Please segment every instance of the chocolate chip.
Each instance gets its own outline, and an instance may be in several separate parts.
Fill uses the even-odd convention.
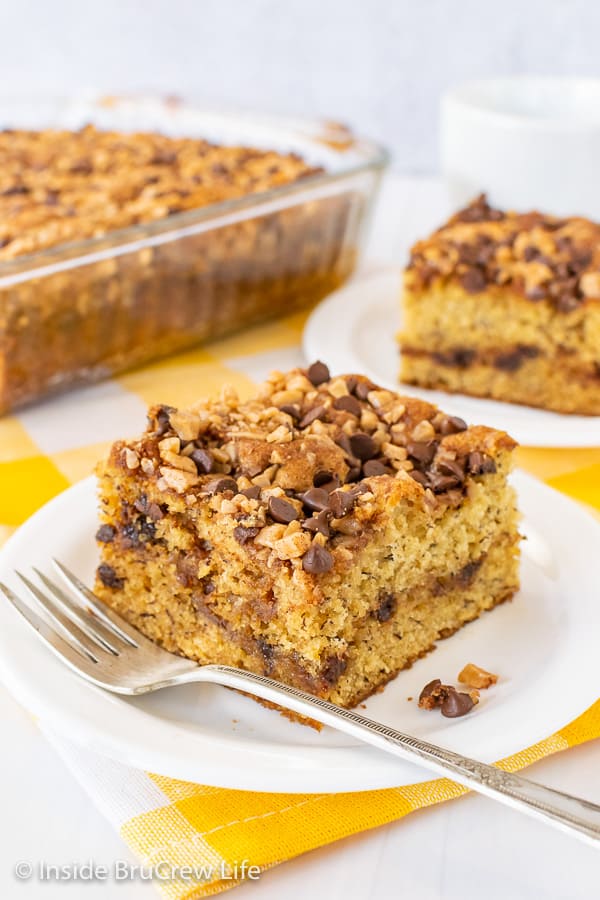
[[[363,466],[363,473],[365,477],[372,477],[391,474],[389,467],[379,460],[367,460]]]
[[[462,479],[454,475],[445,475],[438,473],[429,473],[429,486],[435,494],[443,493],[454,488],[455,488],[461,484]]]
[[[475,294],[482,292],[485,288],[487,283],[484,272],[479,268],[475,268],[471,267],[460,278],[460,284],[468,293]]]
[[[249,499],[254,499],[256,500],[260,499],[261,489],[259,485],[254,485],[241,491],[242,494]]]
[[[366,401],[369,393],[377,388],[377,386],[371,382],[367,380],[360,380],[356,385],[354,392],[356,396],[359,400]]]
[[[330,379],[330,373],[328,368],[322,361],[315,361],[308,369],[306,374],[310,382],[316,387]]]
[[[114,568],[106,563],[103,563],[98,566],[97,573],[99,578],[105,586],[115,589],[122,589],[124,585],[124,579],[118,576]]]
[[[356,466],[352,466],[349,470],[346,477],[346,482],[351,483],[357,480],[361,475],[361,469],[360,464]]]
[[[318,470],[313,477],[313,487],[320,487],[333,481],[334,479],[334,475],[331,471],[325,470]]]
[[[329,508],[329,496],[328,492],[321,488],[312,488],[300,495],[300,498],[304,504],[309,510],[319,512]]]
[[[440,705],[443,699],[445,699],[447,692],[447,686],[443,685],[438,677],[426,684],[419,695],[418,704],[420,708],[431,710]]]
[[[429,484],[429,479],[426,473],[420,471],[416,469],[412,469],[414,470],[410,470],[408,474],[416,481],[424,487],[427,487]]]
[[[280,411],[287,414],[291,416],[295,421],[299,419],[301,415],[301,411],[299,406],[295,404],[287,404],[279,407]]]
[[[397,601],[395,595],[389,592],[382,592],[378,598],[378,606],[374,613],[375,618],[381,623],[389,621],[396,611],[397,605]]]
[[[160,406],[155,414],[155,421],[156,425],[155,430],[155,434],[159,437],[164,435],[170,428],[170,422],[169,417],[170,413],[175,412],[175,408],[167,405]]]
[[[212,494],[230,491],[237,493],[238,490],[236,481],[230,477],[222,477],[213,480],[204,486],[204,490]]]
[[[539,248],[529,245],[524,248],[523,253],[523,257],[526,262],[530,262],[538,258],[541,252]]]
[[[164,517],[165,513],[159,504],[153,502],[148,505],[146,513],[148,517],[154,521],[159,521]]]
[[[303,520],[301,524],[303,529],[315,533],[319,533],[328,538],[330,537],[329,518],[329,510],[323,510],[317,514]]]
[[[311,424],[314,421],[321,418],[326,412],[324,405],[318,405],[307,411],[300,421],[298,428],[304,428]]]
[[[407,445],[406,449],[409,456],[421,463],[427,465],[432,462],[437,450],[437,444],[435,441],[421,442],[409,441]]]
[[[437,464],[438,471],[445,475],[451,475],[456,477],[461,483],[464,479],[465,475],[464,463],[462,463],[458,460],[446,459],[442,459]]]
[[[336,490],[329,495],[329,508],[335,518],[341,518],[347,514],[352,509],[356,498],[352,491],[346,491]]]
[[[116,533],[116,529],[111,525],[107,524],[102,524],[99,528],[95,535],[97,541],[105,543],[109,543],[113,541]]]
[[[361,404],[356,398],[349,395],[345,395],[335,399],[333,403],[333,408],[340,411],[346,411],[359,418],[360,418],[362,410]]]
[[[208,474],[212,471],[214,464],[214,458],[212,454],[209,450],[202,448],[195,448],[189,456],[196,465],[199,474]]]
[[[260,530],[258,527],[251,527],[239,525],[234,528],[233,535],[236,540],[240,545],[244,545],[256,537]]]
[[[556,306],[559,311],[564,313],[572,311],[578,308],[581,303],[581,299],[575,296],[573,296],[567,293],[562,293],[557,299]]]
[[[345,671],[347,667],[347,660],[342,657],[333,656],[326,660],[322,673],[323,678],[327,684],[332,685],[336,683],[340,677]]]
[[[441,713],[446,717],[459,717],[464,715],[471,711],[475,704],[473,700],[469,694],[456,691],[453,687],[447,689],[447,693],[441,704]]]
[[[324,574],[331,570],[334,562],[332,554],[325,548],[314,542],[304,556],[302,562],[303,568],[308,574],[317,575]]]
[[[370,459],[377,454],[377,446],[374,440],[367,434],[363,432],[357,432],[349,437],[352,453],[358,460],[365,461]]]
[[[282,524],[288,524],[298,518],[298,513],[295,507],[289,502],[278,497],[270,497],[268,501],[268,510],[271,517],[276,522]]]
[[[537,301],[545,299],[547,295],[547,291],[545,287],[541,285],[536,285],[526,291],[526,297],[531,300]]]
[[[479,451],[474,451],[469,454],[467,465],[468,471],[473,475],[478,475],[492,473],[496,473],[496,465],[494,460],[486,454]]]
[[[467,423],[462,418],[455,416],[445,416],[441,421],[437,430],[443,435],[448,435],[465,431],[468,427]]]

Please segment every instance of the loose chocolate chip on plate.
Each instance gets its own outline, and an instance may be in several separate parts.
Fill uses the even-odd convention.
[[[349,395],[345,395],[335,399],[333,403],[333,408],[340,411],[346,411],[357,417],[361,417],[362,408],[360,403],[356,398]]]
[[[106,524],[101,525],[96,533],[96,540],[104,543],[108,543],[112,542],[116,533],[116,529],[112,525]]]
[[[316,387],[330,379],[330,373],[328,367],[320,361],[315,361],[308,369],[306,374],[310,382]]]
[[[212,471],[214,463],[214,458],[211,452],[203,448],[197,448],[192,451],[189,458],[191,458],[196,465],[199,474],[208,474]]]
[[[472,451],[468,457],[468,470],[471,474],[476,475],[492,473],[496,473],[496,465],[493,459],[486,454],[479,451]]]
[[[261,529],[257,527],[250,527],[239,525],[235,527],[233,533],[234,537],[241,545],[245,545],[249,541],[255,538]]]
[[[440,705],[443,699],[445,699],[447,692],[447,686],[442,684],[440,679],[438,678],[427,683],[419,695],[418,704],[420,708],[431,710]]]
[[[470,695],[466,693],[456,691],[452,686],[447,689],[446,695],[441,704],[441,713],[446,717],[459,717],[464,715],[471,711],[475,704]]]
[[[390,474],[390,470],[381,460],[367,460],[363,466],[363,473],[365,477],[372,477]]]
[[[372,458],[377,452],[377,446],[374,440],[367,434],[363,432],[357,432],[349,437],[349,439],[352,452],[354,456],[363,462]]]
[[[282,524],[288,524],[298,518],[298,513],[295,507],[287,501],[277,497],[270,497],[268,503],[268,510],[271,517],[276,522]]]
[[[329,508],[329,496],[328,492],[321,488],[311,488],[303,494],[299,496],[303,503],[309,510],[319,512]]]
[[[298,427],[301,428],[306,428],[314,421],[321,418],[326,412],[324,405],[318,405],[307,411],[300,421]]]
[[[328,539],[330,535],[329,520],[329,510],[323,510],[316,515],[315,515],[302,521],[302,528],[313,533],[320,533]]]
[[[355,494],[351,491],[346,491],[336,490],[329,495],[329,508],[335,518],[341,518],[347,514],[353,507],[355,500]]]
[[[205,490],[212,494],[227,491],[232,491],[236,494],[238,489],[236,481],[230,477],[222,477],[213,480],[203,487]]]
[[[333,556],[327,549],[314,542],[304,556],[302,562],[303,568],[308,574],[319,575],[328,572],[333,566]]]

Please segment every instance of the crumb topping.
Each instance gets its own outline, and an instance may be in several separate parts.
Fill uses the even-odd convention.
[[[480,195],[467,207],[453,216],[430,237],[414,245],[406,272],[407,286],[423,290],[438,278],[456,280],[467,293],[476,294],[486,291],[492,286],[509,288],[533,302],[548,301],[558,312],[567,313],[577,310],[587,301],[600,300],[600,225],[579,217],[563,219],[535,212],[521,214],[493,209],[484,195]]]
[[[234,518],[234,537],[244,548],[266,548],[278,560],[299,560],[305,572],[319,576],[334,567],[333,549],[341,553],[356,541],[375,512],[374,497],[396,485],[409,494],[428,498],[434,504],[441,494],[449,502],[460,502],[469,479],[497,471],[493,455],[497,449],[511,449],[516,445],[508,435],[481,426],[469,427],[462,419],[447,415],[431,404],[382,389],[363,376],[349,375],[331,378],[326,366],[319,362],[304,370],[272,374],[254,399],[241,403],[233,390],[225,388],[219,400],[203,402],[186,411],[162,405],[150,409],[148,429],[139,441],[114,446],[115,463],[136,472],[137,477],[153,479],[159,491],[179,493],[190,507],[204,497],[213,511]]]
[[[111,231],[139,223],[162,219],[172,214],[276,187],[322,171],[307,164],[299,156],[243,147],[219,146],[200,139],[168,137],[157,133],[129,134],[99,130],[89,125],[78,131],[32,131],[7,129],[0,132],[0,260],[6,260],[71,241],[101,236]]]

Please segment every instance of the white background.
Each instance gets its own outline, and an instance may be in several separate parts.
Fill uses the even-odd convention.
[[[345,121],[390,145],[398,168],[407,171],[427,171],[436,167],[436,122],[439,93],[445,86],[470,78],[513,73],[600,75],[600,4],[592,0],[363,0],[101,0],[0,0],[0,93],[43,90],[61,92],[87,87],[115,93],[136,89],[189,95],[210,104],[332,118]]]

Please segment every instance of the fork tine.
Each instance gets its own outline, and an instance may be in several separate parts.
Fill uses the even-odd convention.
[[[42,641],[48,645],[53,652],[74,669],[81,671],[93,678],[93,668],[96,663],[94,658],[82,647],[78,647],[76,641],[71,637],[67,640],[56,630],[40,617],[9,588],[0,581],[0,591],[6,599],[36,632]]]
[[[83,605],[87,609],[91,608],[109,630],[133,647],[137,647],[146,640],[136,629],[131,626],[120,616],[104,604],[100,602],[93,592],[73,573],[57,559],[53,558],[53,563],[67,584],[75,591]]]
[[[71,621],[39,588],[17,569],[16,573],[29,592],[49,617],[49,624],[66,640],[72,644],[89,659],[93,662],[98,662],[97,649],[94,653],[95,645],[80,628]]]
[[[93,613],[85,613],[80,605],[76,603],[63,591],[37,568],[33,566],[33,570],[44,585],[50,592],[61,610],[75,624],[93,641],[102,649],[114,655],[118,655],[119,651],[110,642],[107,638],[110,637],[107,630],[96,617]]]

